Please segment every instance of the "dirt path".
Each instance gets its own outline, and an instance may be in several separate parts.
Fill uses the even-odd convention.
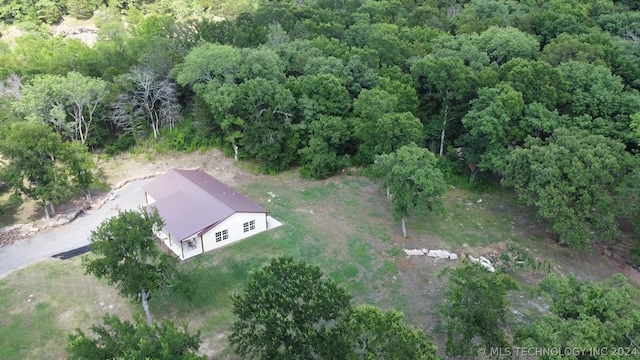
[[[113,193],[112,200],[108,200],[101,208],[89,210],[71,223],[58,227],[44,230],[32,237],[15,242],[0,249],[0,278],[5,276],[17,269],[39,261],[50,259],[50,261],[63,261],[51,259],[51,255],[89,245],[89,237],[92,230],[99,226],[102,221],[115,215],[121,210],[134,209],[145,202],[145,198],[142,186],[150,180],[143,180],[130,183]]]

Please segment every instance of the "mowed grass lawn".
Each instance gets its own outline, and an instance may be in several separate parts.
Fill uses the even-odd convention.
[[[318,264],[326,274],[351,292],[356,303],[369,303],[386,309],[395,308],[405,311],[410,322],[431,331],[433,323],[433,303],[438,301],[437,293],[425,288],[438,289],[437,270],[454,263],[447,260],[438,263],[429,258],[405,258],[402,248],[423,248],[457,250],[467,247],[480,248],[495,242],[531,238],[531,234],[521,229],[531,214],[529,209],[514,205],[513,196],[506,191],[480,195],[451,187],[445,201],[445,213],[408,220],[409,239],[401,238],[399,222],[393,219],[390,202],[376,184],[365,178],[357,176],[339,176],[323,181],[302,181],[294,171],[273,176],[264,176],[236,188],[265,207],[283,226],[215,251],[184,261],[181,265],[190,272],[195,292],[191,300],[170,292],[154,294],[150,302],[156,319],[169,318],[202,332],[202,350],[214,358],[234,359],[226,338],[234,319],[229,298],[229,292],[241,290],[250,270],[266,263],[274,256],[287,255]],[[116,313],[126,318],[141,310],[140,306],[118,296],[113,288],[84,274],[79,258],[69,261],[48,261],[17,271],[0,281],[0,359],[57,359],[65,356],[66,334],[76,327],[85,329],[101,320],[104,313]]]

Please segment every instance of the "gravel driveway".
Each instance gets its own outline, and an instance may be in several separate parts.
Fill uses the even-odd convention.
[[[104,220],[117,214],[117,209],[124,210],[134,209],[141,205],[145,204],[145,197],[142,186],[153,179],[148,179],[129,183],[113,193],[118,196],[103,205],[100,209],[90,210],[69,224],[50,230],[46,230],[30,239],[22,240],[0,248],[0,279],[15,270],[41,260],[49,258],[55,254],[75,249],[89,244],[89,238],[91,231],[97,228]]]

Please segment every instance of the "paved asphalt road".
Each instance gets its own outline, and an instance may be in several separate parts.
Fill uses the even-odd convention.
[[[92,230],[96,229],[104,220],[117,214],[116,206],[121,210],[134,209],[145,203],[145,197],[142,186],[150,181],[150,179],[130,183],[115,192],[116,198],[104,204],[100,209],[90,210],[72,222],[57,228],[40,233],[32,238],[19,241],[0,249],[0,279],[15,270],[38,261],[49,258],[55,254],[78,248],[89,244],[88,239]]]

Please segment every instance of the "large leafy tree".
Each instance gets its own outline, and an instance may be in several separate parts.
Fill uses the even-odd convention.
[[[96,112],[108,93],[108,83],[99,79],[85,76],[77,72],[69,72],[66,76],[54,75],[41,75],[35,78],[22,88],[19,100],[15,102],[13,107],[15,111],[28,118],[48,122],[64,137],[74,140],[79,140],[82,144],[86,143],[94,122]]]
[[[75,333],[69,335],[67,347],[70,360],[91,359],[147,359],[170,360],[205,360],[206,356],[199,356],[194,353],[198,350],[200,343],[200,333],[189,335],[186,326],[179,328],[170,320],[165,320],[160,323],[148,324],[139,316],[135,318],[135,323],[120,320],[116,315],[106,315],[103,320],[103,325],[90,327],[94,336],[88,335],[80,329],[76,329]]]
[[[289,81],[288,86],[297,100],[297,105],[299,113],[306,123],[314,121],[319,115],[342,116],[346,115],[351,105],[351,100],[348,92],[340,79],[330,74],[320,74],[318,75],[307,75],[299,77],[294,80]]]
[[[94,165],[92,160],[85,147],[79,144],[63,142],[59,134],[55,133],[48,124],[37,121],[25,121],[12,124],[8,131],[0,138],[0,152],[6,162],[2,171],[3,178],[12,189],[16,195],[25,196],[44,205],[45,215],[48,219],[54,212],[53,204],[71,195],[71,189],[82,189],[87,195],[89,187],[93,181],[91,170]]]
[[[415,328],[405,322],[403,313],[395,310],[383,311],[376,307],[367,305],[359,305],[351,308],[341,324],[341,331],[349,346],[349,350],[345,358],[350,360],[403,359],[429,360],[436,359],[436,348],[430,339],[423,330]]]
[[[585,63],[581,62],[571,61],[561,64],[558,68],[568,88],[569,100],[565,112],[573,116],[588,115],[594,118],[600,117],[605,118],[609,118],[619,112],[620,102],[624,87],[621,77],[612,74],[610,69],[604,66]]]
[[[66,0],[65,3],[68,14],[78,19],[89,19],[93,16],[94,12],[99,4],[99,2],[94,0]]]
[[[562,33],[577,34],[588,32],[590,27],[593,25],[593,20],[589,18],[588,6],[578,0],[552,0],[540,4],[539,9],[536,10],[532,20],[533,31],[542,37],[542,43],[545,44],[550,40]]]
[[[382,116],[388,113],[393,113],[398,111],[398,97],[383,89],[378,88],[362,90],[358,96],[353,102],[353,113],[360,118],[362,123],[367,123],[374,122]]]
[[[465,66],[461,59],[452,57],[438,58],[428,56],[414,62],[411,67],[411,73],[416,82],[416,86],[422,107],[430,116],[427,123],[427,129],[434,131],[439,134],[439,156],[444,155],[445,151],[446,130],[450,130],[455,120],[459,120],[455,105],[465,98],[475,81],[473,74],[469,68]]]
[[[104,221],[96,230],[92,231],[90,239],[93,256],[87,256],[83,258],[83,264],[87,273],[95,276],[100,279],[106,279],[108,283],[116,286],[121,295],[141,301],[144,310],[149,324],[153,324],[153,317],[148,302],[152,292],[172,284],[181,275],[176,267],[177,259],[161,251],[157,244],[155,232],[162,228],[163,222],[157,211],[150,212],[141,207],[138,211],[129,210],[120,213],[116,216]]]
[[[558,69],[553,67],[545,62],[517,58],[509,61],[500,67],[501,78],[511,86],[515,90],[521,93],[525,104],[530,104],[536,102],[544,105],[547,109],[552,110],[556,108],[558,104],[565,99],[560,99],[566,86]]]
[[[436,58],[450,58],[461,59],[465,65],[476,71],[484,70],[491,62],[487,53],[479,48],[477,42],[478,34],[459,34],[455,37],[448,34],[444,34],[433,40],[433,47],[432,56]]]
[[[298,143],[292,124],[292,115],[295,101],[290,91],[277,81],[260,78],[254,78],[246,81],[238,85],[230,83],[219,84],[213,81],[206,86],[200,95],[208,105],[214,120],[223,132],[226,141],[230,143],[237,154],[251,157],[263,163],[265,168],[271,170],[281,170],[285,168],[295,160]]]
[[[540,45],[536,36],[524,32],[514,27],[502,27],[492,26],[480,34],[476,41],[479,49],[487,53],[490,59],[500,65],[514,58],[534,59],[537,55]]]
[[[301,159],[300,174],[306,178],[311,177],[319,179],[332,175],[349,164],[349,153],[353,151],[350,146],[353,140],[353,120],[332,116],[321,116],[309,125],[309,138],[307,146],[300,150]]]
[[[238,49],[227,45],[205,44],[191,50],[183,63],[177,66],[172,72],[179,84],[192,88],[198,98],[208,105],[211,114],[205,126],[210,130],[221,132],[225,141],[233,148],[236,158],[247,156],[257,159],[269,170],[283,170],[296,159],[298,142],[291,125],[295,101],[290,91],[283,86],[285,66],[275,51],[267,48],[257,49]]]
[[[593,135],[583,132],[558,129],[548,141],[531,140],[522,148],[518,148],[511,153],[506,167],[504,180],[505,184],[514,186],[520,200],[529,205],[535,205],[540,216],[550,221],[552,230],[556,232],[561,240],[577,248],[587,248],[596,240],[612,241],[617,235],[615,206],[618,201],[616,194],[616,189],[627,171],[626,167],[628,155],[623,144],[601,135]]]
[[[220,82],[233,82],[238,71],[241,55],[238,49],[231,46],[206,43],[192,49],[186,56],[183,63],[176,66],[171,72],[179,85],[192,87],[195,92],[198,93],[197,84],[204,86],[208,83],[213,80]]]
[[[428,211],[437,211],[442,208],[441,196],[446,192],[446,184],[442,173],[437,166],[437,157],[427,149],[419,147],[414,144],[402,146],[394,152],[377,156],[374,165],[374,173],[382,179],[383,185],[392,193],[393,211],[394,215],[397,219],[402,221],[402,228],[403,236],[407,237],[405,218],[415,213],[422,214]]]
[[[230,341],[237,354],[244,356],[250,355],[263,359],[307,359],[316,357],[331,358],[343,353],[344,348],[337,340],[336,334],[339,322],[349,307],[350,295],[332,281],[324,277],[319,267],[294,260],[290,257],[281,257],[274,259],[267,265],[251,273],[246,287],[242,292],[232,294],[233,312],[238,318],[233,325]]]
[[[395,112],[383,114],[374,121],[360,123],[356,130],[360,141],[359,154],[360,158],[366,163],[370,163],[377,155],[386,154],[396,151],[402,146],[414,143],[419,143],[422,139],[422,134],[423,126],[419,119],[408,112],[400,113]]]
[[[486,348],[501,347],[508,345],[502,326],[506,318],[509,303],[507,297],[508,292],[516,289],[517,285],[513,279],[501,272],[490,272],[480,264],[466,262],[456,268],[447,268],[440,274],[448,276],[447,288],[445,292],[445,302],[441,307],[439,311],[442,318],[442,328],[446,336],[446,353],[450,356],[472,356],[477,354],[475,346],[479,343]]]
[[[611,359],[622,356],[637,358],[640,351],[638,345],[640,341],[640,309],[637,300],[640,295],[636,289],[632,287],[624,276],[618,274],[604,282],[582,282],[573,275],[565,276],[549,275],[539,285],[540,292],[550,300],[549,313],[533,321],[531,325],[518,328],[515,334],[515,344],[525,347],[590,349],[581,354],[567,354],[563,359]],[[558,357],[543,355],[540,359],[557,359]],[[607,353],[597,354],[597,349],[609,349]],[[621,354],[615,354],[613,348],[625,351]]]
[[[393,152],[403,145],[421,142],[423,126],[419,119],[408,111],[399,112],[411,103],[411,99],[404,99],[400,97],[407,94],[400,90],[395,96],[380,87],[362,90],[353,103],[353,113],[357,116],[355,126],[355,134],[359,143],[356,161],[363,164],[371,164],[377,155]],[[402,89],[402,84],[398,82],[392,83],[388,80],[389,90]],[[413,92],[413,100],[415,100],[415,92]]]
[[[97,168],[91,154],[87,150],[86,146],[78,142],[70,142],[64,144],[64,150],[61,157],[66,166],[66,172],[69,178],[69,182],[78,190],[83,193],[87,201],[91,201],[91,187],[96,184],[97,179],[94,175],[93,170]]]
[[[232,295],[233,311],[238,318],[233,326],[230,341],[238,355],[262,359],[347,359],[352,360],[415,359],[428,360],[435,359],[436,348],[423,331],[407,324],[402,313],[394,310],[384,311],[372,306],[350,306],[351,296],[332,281],[324,277],[319,267],[286,256],[272,259],[270,263],[252,272],[243,291]]]
[[[14,72],[25,75],[34,75],[45,74],[64,75],[73,70],[85,75],[89,74],[92,67],[89,61],[93,60],[91,48],[77,39],[66,39],[62,37],[45,37],[34,34],[30,34],[16,38],[16,45],[13,49],[12,55],[10,58],[10,64],[6,65]]]
[[[523,141],[526,136],[520,124],[521,119],[523,115],[524,105],[522,94],[505,84],[500,84],[493,88],[484,88],[479,91],[479,97],[472,102],[472,108],[461,121],[469,132],[464,136],[465,150],[465,157],[467,161],[478,164],[481,170],[503,171],[507,160],[508,148]]]

